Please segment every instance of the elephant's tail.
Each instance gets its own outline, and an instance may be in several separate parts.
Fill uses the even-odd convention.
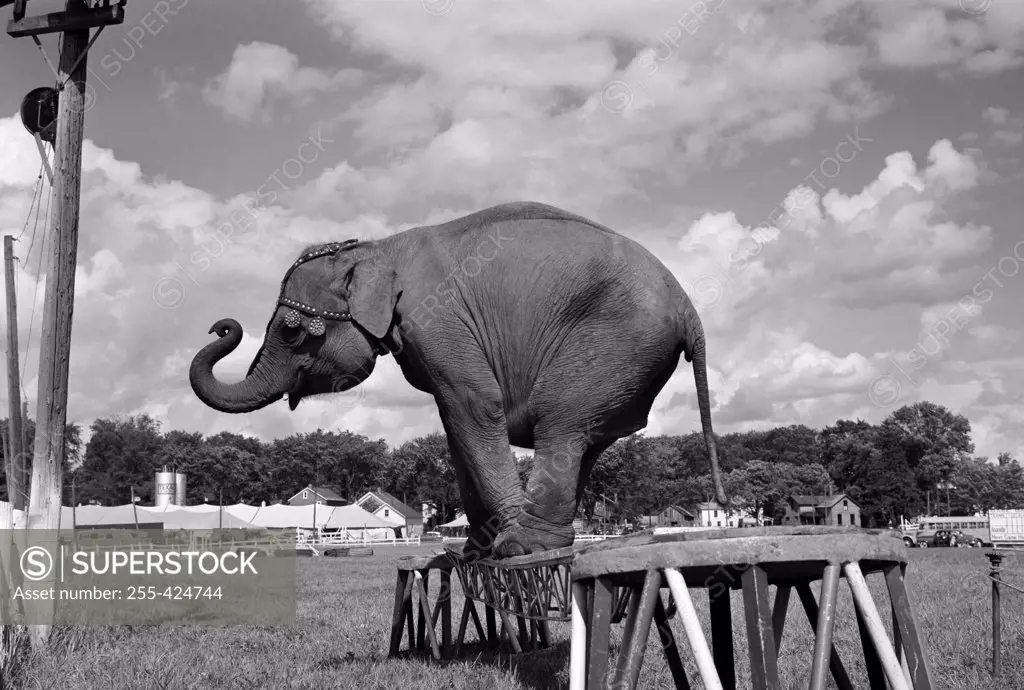
[[[717,501],[723,506],[727,506],[727,498],[722,483],[721,474],[718,458],[716,438],[713,431],[711,418],[705,354],[705,341],[703,329],[695,312],[692,317],[698,320],[690,330],[688,360],[692,362],[703,434],[709,455],[713,482]]]

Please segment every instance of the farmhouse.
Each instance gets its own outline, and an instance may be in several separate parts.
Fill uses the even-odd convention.
[[[377,490],[367,492],[357,500],[356,504],[368,512],[401,529],[403,537],[409,537],[422,536],[424,521],[422,513],[407,505],[392,495],[378,487]]]
[[[726,509],[716,501],[710,501],[697,504],[697,526],[710,527],[741,527],[766,523],[764,519],[756,519],[750,516],[742,506]]]
[[[679,506],[675,505],[670,505],[655,516],[653,521],[655,526],[666,527],[690,527],[696,525],[696,517],[694,513]],[[646,528],[650,521],[644,523]]]
[[[307,486],[289,499],[287,503],[293,506],[310,505],[314,504],[332,506],[341,506],[347,503],[342,497],[332,490],[326,487]]]
[[[782,520],[782,524],[789,525],[825,525],[848,526],[862,526],[860,506],[842,492],[834,495],[791,495],[785,504],[785,514]]]

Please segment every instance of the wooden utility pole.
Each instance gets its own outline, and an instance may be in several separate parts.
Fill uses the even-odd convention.
[[[59,530],[61,510],[63,438],[66,424],[69,366],[78,236],[81,161],[85,108],[85,87],[87,64],[86,50],[90,32],[86,29],[62,33],[62,48],[58,72],[61,83],[67,82],[59,95],[51,215],[49,227],[52,236],[42,321],[39,380],[29,519],[30,528]],[[69,0],[69,14],[74,6],[85,10],[83,0]]]
[[[17,307],[16,303],[13,240],[12,235],[5,235],[4,240],[4,254],[7,318],[7,368],[9,407],[9,417],[8,434],[10,440],[7,449],[7,481],[8,497],[14,510],[24,511],[26,492],[25,459],[23,443],[21,393],[20,388]]]
[[[66,422],[74,289],[77,256],[81,164],[86,96],[87,53],[91,45],[89,30],[106,26],[124,22],[123,2],[112,6],[109,0],[99,0],[92,7],[83,0],[66,0],[65,11],[32,17],[25,17],[27,0],[0,0],[0,7],[14,4],[13,19],[8,23],[7,32],[12,37],[30,36],[43,51],[38,35],[59,33],[60,55],[52,97],[57,101],[55,122],[46,123],[22,109],[23,124],[33,133],[47,136],[54,144],[52,207],[48,230],[52,234],[41,328],[39,382],[31,485],[26,517],[29,529],[59,530],[62,504],[62,468]],[[51,625],[29,625],[32,644],[37,650],[46,646]],[[35,541],[52,541],[52,548],[56,547],[56,531]],[[38,585],[51,584],[52,575]]]

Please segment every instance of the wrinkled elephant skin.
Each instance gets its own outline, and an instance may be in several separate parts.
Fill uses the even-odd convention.
[[[219,337],[197,353],[189,371],[193,390],[204,403],[222,412],[241,413],[258,409],[286,396],[293,410],[304,397],[348,390],[369,377],[378,356],[392,354],[411,385],[434,396],[447,437],[470,528],[466,554],[502,558],[572,545],[572,521],[594,462],[611,443],[645,427],[654,401],[683,357],[693,365],[703,431],[719,501],[724,502],[710,413],[703,327],[694,306],[670,271],[641,245],[599,224],[551,206],[522,202],[496,206],[440,225],[417,227],[380,240],[344,242],[307,248],[285,276],[261,347],[244,380],[230,385],[214,378],[213,365],[237,347],[243,331],[236,321],[224,318],[211,329]],[[524,492],[510,450],[510,444],[535,449],[535,465]]]

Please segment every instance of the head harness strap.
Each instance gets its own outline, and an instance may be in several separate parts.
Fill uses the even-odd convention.
[[[307,331],[312,335],[317,336],[323,335],[326,329],[325,320],[348,321],[352,319],[350,312],[335,312],[319,309],[314,306],[284,297],[285,287],[290,276],[299,266],[314,259],[334,254],[343,247],[356,243],[357,239],[350,239],[343,242],[330,243],[317,250],[299,257],[289,268],[282,281],[281,290],[279,294],[278,305],[289,307],[285,315],[285,323],[290,327],[298,327],[301,323],[300,312],[312,317],[306,327]]]

